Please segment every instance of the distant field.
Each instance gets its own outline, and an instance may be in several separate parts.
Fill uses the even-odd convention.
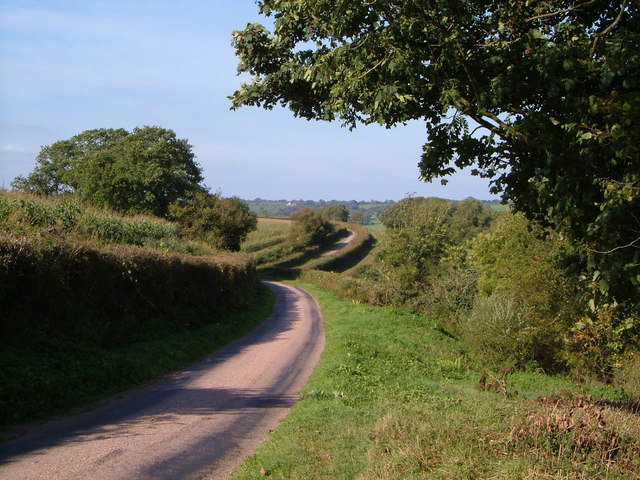
[[[487,203],[487,204],[491,210],[502,213],[508,211],[510,207],[509,206],[509,205],[497,203]]]
[[[378,232],[384,230],[385,228],[384,224],[380,223],[374,223],[376,224],[372,224],[366,225],[366,228],[372,232]]]
[[[250,233],[245,241],[241,246],[241,251],[245,253],[253,253],[284,243],[289,231],[291,221],[287,219],[269,218],[259,218],[257,229]]]
[[[292,220],[283,218],[277,218],[259,217],[258,219],[258,223],[261,224],[265,225],[274,224],[290,224]]]

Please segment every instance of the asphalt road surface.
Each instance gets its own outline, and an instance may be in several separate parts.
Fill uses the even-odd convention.
[[[53,480],[62,479],[85,480],[146,479],[163,480],[186,479],[223,479],[261,444],[289,410],[317,363],[324,347],[321,312],[313,297],[302,289],[275,282],[266,282],[277,295],[274,311],[268,319],[248,335],[213,354],[197,364],[146,388],[131,392],[96,410],[31,428],[19,438],[0,445],[0,480]]]
[[[348,236],[344,238],[341,242],[337,244],[332,248],[323,254],[323,256],[328,256],[336,254],[340,249],[344,248],[356,238],[356,233],[351,230],[346,230],[349,232]]]

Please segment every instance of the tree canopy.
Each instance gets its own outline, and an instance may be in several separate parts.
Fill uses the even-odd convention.
[[[233,108],[251,104],[269,109],[277,105],[288,106],[296,116],[308,119],[338,120],[351,129],[360,123],[378,123],[389,127],[413,120],[425,121],[427,139],[419,165],[421,178],[429,181],[469,166],[478,175],[492,180],[492,190],[530,218],[554,227],[585,246],[593,272],[594,286],[611,301],[640,301],[640,102],[640,20],[638,0],[396,0],[340,0],[260,0],[259,12],[274,19],[273,33],[260,24],[248,24],[244,30],[234,32],[233,41],[239,61],[238,71],[254,76],[231,96]]]
[[[15,189],[40,194],[76,193],[84,200],[95,205],[108,207],[128,213],[149,213],[165,217],[170,204],[194,190],[201,189],[202,173],[186,139],[177,139],[173,130],[146,126],[129,132],[124,129],[100,129],[88,130],[67,140],[62,140],[42,148],[37,158],[37,166],[27,177],[16,177],[12,185]]]
[[[327,241],[327,240],[334,230],[333,224],[327,220],[317,211],[307,207],[305,207],[291,214],[292,225],[289,234],[289,243],[296,248],[302,248],[315,245],[319,245]]]
[[[349,212],[345,206],[341,204],[333,205],[323,207],[318,211],[323,217],[329,220],[336,221],[347,222],[349,219]]]

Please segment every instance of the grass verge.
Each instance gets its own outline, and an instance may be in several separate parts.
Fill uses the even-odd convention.
[[[128,345],[110,348],[47,337],[43,337],[27,345],[8,346],[0,350],[0,424],[9,425],[45,419],[55,414],[104,398],[121,391],[144,383],[185,366],[214,351],[246,333],[268,316],[273,306],[274,296],[268,287],[260,286],[252,304],[239,311],[227,314],[223,318],[213,319],[204,326],[188,330],[171,328],[164,323],[150,325],[145,340]]]
[[[268,441],[231,476],[234,480],[265,477],[282,479],[479,479],[483,478],[502,479],[542,478],[549,479],[635,479],[640,468],[640,422],[638,415],[592,397],[564,378],[535,373],[489,372],[481,390],[479,383],[481,372],[468,365],[458,341],[439,332],[432,319],[389,308],[373,307],[340,300],[331,293],[309,284],[301,284],[319,300],[324,314],[327,345],[320,363],[290,414],[272,434]]]

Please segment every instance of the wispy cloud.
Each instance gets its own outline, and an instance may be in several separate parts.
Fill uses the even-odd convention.
[[[5,144],[7,145],[1,145],[0,147],[0,151],[8,153],[28,153],[29,149],[22,147],[10,144]]]

